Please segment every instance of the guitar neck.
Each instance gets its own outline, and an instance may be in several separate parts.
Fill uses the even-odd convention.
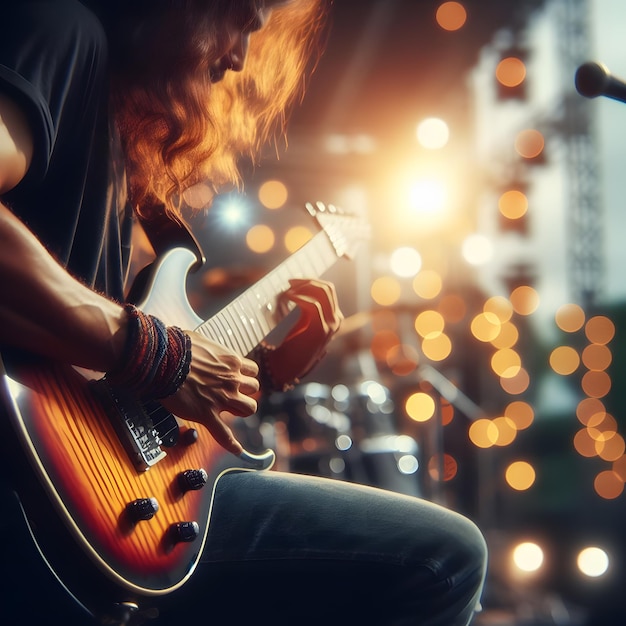
[[[325,232],[319,232],[306,244],[263,278],[247,289],[226,307],[194,330],[244,356],[250,353],[280,322],[288,311],[278,305],[278,297],[289,288],[289,280],[295,278],[307,278],[320,277],[332,266],[337,259],[336,251]]]

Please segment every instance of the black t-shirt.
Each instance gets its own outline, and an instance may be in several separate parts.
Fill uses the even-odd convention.
[[[19,101],[26,110],[34,135],[35,150],[32,164],[25,179],[2,199],[32,230],[56,258],[81,280],[119,300],[123,299],[123,278],[128,259],[131,219],[127,206],[119,206],[119,186],[123,184],[123,177],[115,175],[111,155],[115,152],[109,131],[108,109],[107,40],[102,24],[88,8],[76,0],[19,0],[2,9],[4,29],[0,42],[0,91]]]

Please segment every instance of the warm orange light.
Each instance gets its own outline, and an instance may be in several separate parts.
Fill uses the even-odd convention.
[[[306,227],[302,226],[296,226],[289,229],[285,235],[284,241],[286,249],[291,253],[295,252],[308,242],[313,237],[313,233]]]
[[[528,129],[520,132],[515,141],[515,148],[519,155],[527,159],[537,158],[543,151],[545,144],[544,136],[539,131],[532,129]]]
[[[528,199],[522,192],[515,190],[511,190],[502,194],[499,199],[498,204],[499,209],[503,216],[509,219],[518,219],[522,217],[527,213],[528,207]]]
[[[456,31],[463,27],[467,19],[467,11],[461,3],[451,1],[442,3],[438,8],[436,12],[436,20],[440,27],[448,31]]]
[[[469,429],[469,438],[473,444],[480,448],[489,448],[495,445],[498,439],[499,433],[497,426],[491,420],[484,418],[476,420],[472,423]]]
[[[507,378],[503,377],[500,378],[500,384],[503,390],[512,395],[518,395],[525,392],[528,388],[530,383],[530,378],[526,369],[521,367],[515,376]]]
[[[382,330],[375,333],[371,342],[371,350],[374,357],[380,361],[386,361],[389,351],[401,344],[400,340],[397,334],[390,330]]]
[[[286,186],[282,182],[275,180],[270,180],[262,184],[259,189],[258,194],[259,200],[263,206],[269,209],[278,209],[286,204],[288,197],[288,191]]]
[[[269,226],[260,224],[251,228],[246,235],[246,243],[250,250],[257,253],[265,253],[273,248],[275,241],[275,236],[273,231]]]
[[[514,489],[520,491],[528,490],[534,483],[536,478],[536,474],[534,469],[530,463],[523,461],[516,461],[509,465],[506,470],[505,475],[507,483]]]
[[[467,313],[467,306],[464,300],[459,296],[455,294],[449,294],[442,297],[437,308],[443,316],[447,323],[457,323],[463,320]]]
[[[482,342],[489,342],[494,340],[499,335],[501,327],[500,321],[495,314],[486,312],[475,316],[471,323],[470,328],[472,335]]]
[[[493,420],[494,425],[498,428],[498,436],[495,445],[502,447],[510,445],[517,438],[517,429],[513,420],[512,420],[507,417],[498,417]]]
[[[397,376],[407,376],[415,371],[418,365],[419,357],[417,350],[411,346],[405,344],[402,344],[391,347],[387,352],[385,360],[392,373]]]
[[[598,474],[594,482],[594,488],[599,496],[605,499],[614,499],[620,496],[624,489],[624,482],[618,474],[611,470],[606,470]]]
[[[439,455],[435,455],[428,460],[428,468],[429,476],[434,480],[438,481],[442,480],[440,476],[441,471],[439,466],[442,465],[443,481],[450,481],[457,475],[458,469],[458,462],[449,454],[444,454],[443,458]]]
[[[422,351],[427,358],[433,361],[440,362],[447,358],[450,354],[452,350],[452,344],[450,338],[444,333],[440,333],[439,335],[430,337],[424,338],[422,342]]]
[[[550,355],[549,360],[550,366],[557,374],[564,375],[570,375],[576,371],[580,364],[580,357],[574,348],[567,346],[561,346],[554,349]]]
[[[622,456],[613,462],[612,467],[613,471],[617,473],[620,478],[624,481],[626,481],[626,455],[622,455]]]
[[[501,327],[500,332],[496,338],[491,341],[491,344],[498,349],[502,349],[511,348],[516,345],[519,338],[519,332],[514,324],[510,322],[504,322]]]
[[[514,401],[505,408],[504,415],[513,421],[517,430],[523,430],[529,427],[534,422],[534,411],[531,405],[525,402],[519,401]]]
[[[591,458],[597,456],[596,443],[589,433],[588,429],[585,428],[578,430],[574,437],[573,443],[576,450],[580,455],[587,458]]]
[[[432,270],[422,270],[414,277],[412,285],[413,289],[417,295],[424,299],[432,299],[436,297],[440,294],[442,287],[442,279],[439,273]]]
[[[491,359],[491,366],[494,372],[499,376],[503,378],[514,378],[519,372],[521,368],[521,359],[518,353],[511,349],[503,349],[495,352]]]
[[[613,434],[607,440],[596,440],[596,448],[599,457],[606,461],[611,462],[615,461],[622,457],[626,449],[626,444],[622,436],[618,433],[609,433],[604,435],[607,436]]]
[[[506,57],[500,61],[496,68],[496,78],[501,84],[507,87],[515,87],[520,85],[524,80],[526,76],[526,67],[523,61],[516,57]]]
[[[394,304],[399,300],[401,293],[401,286],[398,280],[392,277],[380,277],[373,282],[371,289],[371,295],[373,300],[378,304],[384,306],[389,306]]]
[[[441,414],[441,423],[445,426],[449,424],[453,421],[455,412],[454,410],[454,406],[445,400],[441,400],[440,412]]]
[[[430,338],[435,337],[442,333],[445,326],[445,322],[443,317],[438,311],[428,310],[419,314],[416,318],[414,326],[417,333],[424,338]]]
[[[583,310],[579,305],[573,304],[565,304],[558,309],[555,316],[555,321],[558,327],[565,332],[571,333],[576,332],[581,329],[585,322],[585,314]]]
[[[585,394],[593,398],[601,398],[606,396],[609,392],[611,388],[611,377],[605,372],[588,371],[583,377],[581,382],[581,386]]]
[[[606,370],[612,362],[612,354],[610,349],[606,345],[600,344],[592,344],[583,349],[582,358],[583,363],[589,370],[600,371]]]
[[[413,420],[419,422],[425,422],[431,419],[435,413],[435,402],[430,395],[422,392],[418,392],[413,394],[406,400],[405,407],[406,414]]]
[[[615,334],[615,327],[612,321],[605,316],[595,316],[589,320],[585,326],[585,333],[590,342],[604,345],[610,342],[613,338]]]
[[[590,426],[595,426],[602,422],[606,414],[606,410],[604,404],[598,398],[584,398],[578,405],[576,411],[577,418],[583,425]]]
[[[499,320],[502,323],[508,322],[511,318],[513,313],[513,308],[509,300],[501,296],[493,296],[488,299],[483,306],[483,312],[488,313],[493,313]]]
[[[594,440],[604,442],[614,437],[617,432],[617,420],[610,414],[605,412],[600,419],[591,420],[591,423],[587,425],[590,434]]]
[[[511,303],[516,313],[526,316],[535,312],[539,305],[539,296],[536,290],[529,286],[522,285],[513,290],[510,297]]]

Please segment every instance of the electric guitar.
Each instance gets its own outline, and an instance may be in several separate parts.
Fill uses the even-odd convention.
[[[71,592],[99,606],[131,602],[172,593],[190,579],[205,543],[216,481],[233,464],[224,460],[230,456],[243,470],[269,469],[275,457],[271,450],[259,454],[243,453],[240,460],[225,452],[202,425],[174,417],[156,402],[142,403],[126,392],[111,389],[102,374],[28,356],[6,364],[1,387],[11,432],[19,441],[20,473],[34,475],[33,485],[19,494],[33,535],[43,555],[63,584],[77,570],[79,578]],[[162,319],[166,324],[194,330],[245,357],[278,325],[284,315],[277,305],[278,296],[289,287],[289,278],[320,277],[340,257],[352,257],[357,244],[369,235],[368,226],[360,219],[333,208],[306,206],[322,229],[310,241],[206,322],[194,313],[185,291],[186,276],[201,263],[197,250],[177,245],[162,253],[138,281],[142,297],[132,299],[139,308]],[[81,567],[67,566],[69,546],[59,541],[58,531],[69,536],[73,556],[81,560]]]

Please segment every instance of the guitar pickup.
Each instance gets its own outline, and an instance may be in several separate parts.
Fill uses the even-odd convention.
[[[101,402],[110,419],[123,446],[136,469],[141,472],[146,471],[165,457],[167,453],[161,448],[162,441],[150,415],[146,411],[144,405],[133,396],[122,389],[113,389],[104,378],[90,383]]]

